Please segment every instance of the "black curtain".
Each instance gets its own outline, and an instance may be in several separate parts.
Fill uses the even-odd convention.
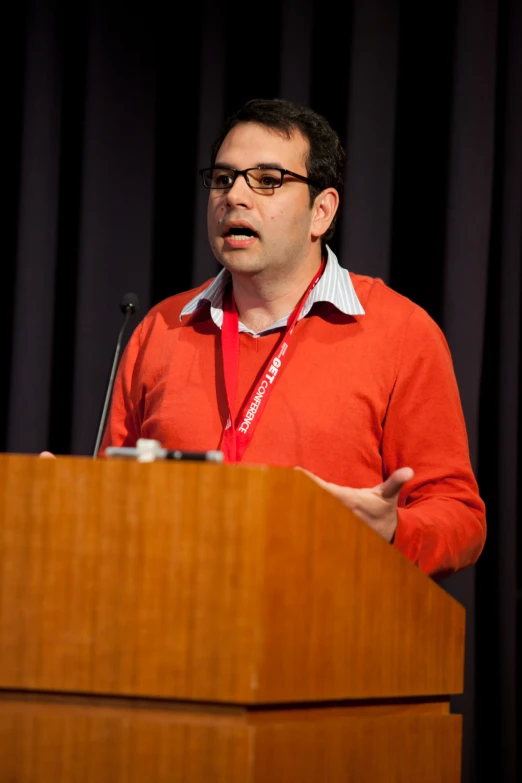
[[[445,331],[452,351],[468,428],[471,456],[487,507],[488,541],[478,564],[442,584],[468,610],[465,694],[454,700],[453,709],[464,714],[463,781],[516,781],[517,650],[520,646],[521,545],[516,531],[520,507],[520,386],[522,219],[522,0],[457,0],[429,5],[401,0],[355,0],[328,9],[320,0],[265,0],[261,5],[195,0],[178,13],[166,3],[25,1],[5,9],[3,53],[4,209],[1,328],[4,335],[5,382],[1,384],[0,451],[92,454],[121,315],[118,304],[125,291],[136,291],[142,304],[134,325],[153,303],[214,276],[217,266],[206,241],[205,198],[196,171],[209,162],[209,147],[225,116],[249,97],[282,97],[304,103],[326,115],[341,136],[348,153],[346,192],[333,248],[347,269],[380,277],[427,309]]]

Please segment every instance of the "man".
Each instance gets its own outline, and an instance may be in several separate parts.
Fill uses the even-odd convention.
[[[338,137],[323,116],[283,100],[251,100],[230,117],[212,150],[210,167],[200,172],[208,193],[208,235],[214,254],[224,268],[216,278],[195,289],[166,299],[151,309],[132,335],[120,365],[102,450],[109,445],[134,446],[139,437],[156,439],[167,449],[206,450],[220,448],[228,461],[301,467],[428,574],[439,578],[476,562],[485,541],[485,511],[470,464],[464,419],[448,346],[439,328],[424,310],[375,279],[346,272],[326,244],[333,233],[342,192],[345,156]]]

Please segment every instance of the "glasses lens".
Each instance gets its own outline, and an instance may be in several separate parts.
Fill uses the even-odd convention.
[[[281,186],[283,175],[281,169],[253,168],[246,171],[247,181],[251,188],[257,190],[270,190]],[[206,169],[202,171],[203,182],[205,187],[213,189],[224,189],[231,188],[234,183],[238,173],[232,169],[220,167],[215,167]]]
[[[235,173],[233,170],[224,168],[210,168],[203,171],[203,181],[206,188],[223,189],[231,187],[235,179]]]
[[[261,169],[256,168],[248,170],[247,174],[250,185],[253,189],[272,189],[280,186],[282,182],[282,172],[278,169]]]

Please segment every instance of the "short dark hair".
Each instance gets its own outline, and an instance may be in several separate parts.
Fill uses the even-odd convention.
[[[211,147],[211,166],[215,163],[218,152],[226,136],[236,125],[250,122],[276,130],[288,138],[297,130],[309,141],[309,153],[305,163],[308,177],[315,183],[309,185],[310,197],[310,207],[321,190],[330,187],[334,187],[342,198],[346,155],[338,135],[324,116],[309,108],[284,99],[253,99],[248,101],[227,118],[220,134]],[[332,223],[321,239],[323,245],[333,236],[339,212],[338,209]]]

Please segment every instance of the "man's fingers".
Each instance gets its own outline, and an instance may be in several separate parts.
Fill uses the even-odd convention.
[[[399,494],[400,491],[405,483],[413,478],[415,472],[409,467],[405,467],[395,470],[385,482],[380,485],[380,494],[385,499],[390,499]]]
[[[405,483],[413,478],[415,472],[409,467],[405,467],[395,470],[385,482],[370,489],[354,489],[350,487],[344,487],[331,482],[328,482],[309,471],[300,467],[295,468],[300,470],[306,474],[322,487],[351,507],[355,509],[357,505],[361,503],[362,493],[372,493],[379,496],[384,500],[393,500],[398,495]]]
[[[358,491],[348,487],[344,487],[331,482],[326,481],[315,474],[303,468],[296,466],[295,470],[299,470],[306,474],[323,488],[329,492],[344,503],[351,506],[353,494]]]
[[[326,481],[310,471],[299,466],[297,466],[293,469],[303,472],[307,475],[317,483],[324,488],[330,491],[332,487],[337,486]]]
[[[301,467],[302,466],[295,466],[294,469],[302,472],[306,474],[310,477],[315,479],[321,482],[325,480],[319,478],[317,475],[306,469]]]
[[[295,469],[301,470],[350,509],[388,542],[392,541],[397,525],[397,515],[398,495],[404,484],[414,476],[414,472],[410,467],[405,467],[395,470],[387,480],[371,488],[354,488],[342,486],[324,480],[309,471],[299,467]]]
[[[44,458],[56,458],[54,454],[48,451],[44,451],[39,454],[39,457]]]

